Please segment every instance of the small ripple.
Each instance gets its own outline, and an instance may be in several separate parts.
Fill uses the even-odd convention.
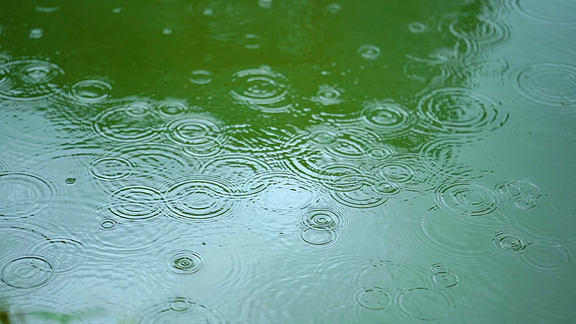
[[[58,77],[64,74],[63,70],[55,64],[44,61],[36,60],[20,60],[10,62],[0,65],[0,98],[12,100],[37,100],[49,97],[59,92],[60,88],[52,82],[57,80]]]
[[[430,266],[430,270],[433,274],[448,273],[450,270],[450,268],[446,265],[442,263],[435,263]]]
[[[76,102],[83,104],[88,104],[99,103],[104,102],[110,98],[110,93],[112,90],[112,86],[108,83],[104,81],[100,80],[83,80],[73,85],[70,90],[70,95],[72,99]]]
[[[145,324],[148,323],[152,324],[157,323],[198,323],[213,324],[224,323],[223,319],[219,313],[205,306],[192,301],[191,299],[183,297],[174,297],[153,305],[146,307],[140,316],[139,323]]]
[[[576,86],[576,66],[558,63],[539,63],[525,67],[515,78],[515,85],[521,94],[533,101],[544,105],[561,107],[562,106],[572,106],[576,105],[576,95],[573,90]]]
[[[499,201],[495,193],[491,190],[480,185],[461,183],[451,183],[438,188],[435,193],[435,200],[442,209],[459,216],[485,216],[495,211],[498,206]]]
[[[12,259],[2,261],[1,278],[2,282],[11,287],[19,289],[28,289],[41,287],[53,279],[55,274],[54,268],[48,260],[38,256],[23,256]]]
[[[45,208],[48,203],[54,201],[56,192],[55,187],[52,183],[35,174],[24,172],[8,172],[0,174],[0,192],[3,193],[0,199],[0,216],[6,218],[19,218],[32,216]]]
[[[444,271],[440,272],[432,273],[429,278],[432,286],[438,288],[450,288],[454,287],[460,283],[460,277],[457,273],[450,271]]]
[[[300,236],[303,242],[313,245],[318,246],[330,246],[336,243],[339,237],[338,233],[332,229],[328,228],[320,228],[309,226],[304,226],[300,231]]]
[[[169,252],[165,259],[164,265],[167,271],[174,274],[183,275],[188,275],[193,274],[201,270],[205,267],[205,261],[199,253],[193,251],[183,250],[178,250]]]
[[[439,173],[436,167],[425,158],[417,154],[404,153],[395,155],[389,160],[375,166],[373,170],[379,178],[398,184],[400,190],[415,191],[427,191],[436,187],[444,181],[444,177],[439,177]]]
[[[114,106],[101,112],[97,115],[93,124],[93,131],[100,136],[109,140],[124,142],[132,142],[148,140],[159,136],[161,127],[164,123],[155,112],[156,110],[152,104],[144,101],[135,101],[118,106]]]
[[[411,128],[415,121],[412,115],[407,112],[405,108],[391,100],[379,100],[381,101],[365,102],[364,107],[361,112],[361,119],[367,126],[387,135],[392,134],[396,135],[396,134],[404,132]]]
[[[188,109],[187,105],[183,102],[176,100],[167,100],[162,102],[158,106],[158,113],[163,117],[168,118],[172,118],[181,117]]]
[[[521,257],[515,259],[518,263],[526,268],[533,270],[539,273],[554,276],[558,275],[558,273],[567,271],[572,265],[573,256],[570,248],[560,241],[552,238],[543,238],[539,239],[535,239],[525,250]]]
[[[241,103],[253,109],[269,113],[285,112],[291,109],[292,105],[289,101],[289,83],[285,76],[279,73],[275,72],[268,66],[261,66],[260,68],[243,70],[234,74],[232,78],[232,89],[230,92],[230,96]]]
[[[194,156],[212,156],[218,154],[221,150],[226,141],[227,136],[224,132],[220,122],[209,119],[205,116],[194,116],[196,117],[186,116],[189,118],[183,119],[179,119],[168,125],[169,137],[174,143],[185,146],[185,151]]]
[[[322,185],[331,190],[336,191],[351,191],[359,189],[364,185],[361,179],[368,179],[370,173],[367,172],[354,164],[348,163],[333,163],[331,164],[323,165],[319,173],[322,174]]]
[[[398,304],[401,310],[407,315],[419,320],[428,320],[426,321],[436,320],[447,317],[453,310],[455,306],[453,300],[450,296],[439,290],[425,287],[417,287],[413,288],[407,289],[400,293],[398,297]]]
[[[505,25],[488,17],[470,14],[452,14],[445,17],[441,20],[439,28],[442,29],[446,27],[453,35],[459,38],[472,40],[476,42],[481,46],[503,44],[510,39],[510,29]]]
[[[422,131],[435,133],[439,132],[446,133],[475,133],[488,131],[492,131],[504,125],[508,118],[507,114],[502,113],[497,110],[497,104],[487,97],[483,95],[464,88],[445,88],[433,90],[421,97],[418,103],[418,110],[423,122],[420,126],[422,127]]]
[[[319,86],[319,89],[315,96],[311,97],[311,101],[318,103],[325,106],[336,105],[340,104],[344,101],[341,97],[344,91],[338,87],[324,84]]]
[[[373,61],[377,59],[380,56],[381,52],[380,48],[374,45],[363,45],[357,49],[357,52],[363,59]]]
[[[335,157],[339,158],[355,160],[368,156],[372,149],[381,145],[382,139],[380,135],[374,131],[360,127],[345,127],[337,130],[338,134],[337,140],[332,144],[325,147],[325,152]]]
[[[314,208],[302,213],[300,217],[300,221],[303,226],[321,229],[338,229],[344,226],[346,222],[345,218],[340,211],[335,209],[326,207],[327,208]]]
[[[517,208],[525,210],[532,209],[538,206],[540,197],[542,196],[542,191],[537,185],[527,180],[517,180],[515,181],[508,181],[502,182],[496,185],[495,190],[507,201]]]
[[[523,254],[530,244],[532,243],[522,236],[515,233],[511,231],[501,231],[496,233],[495,237],[492,240],[492,246],[499,251],[503,252],[517,254]]]
[[[204,85],[209,83],[212,82],[212,72],[211,72],[207,70],[194,70],[192,71],[191,72],[191,76],[189,79],[190,82],[196,84],[200,85]]]
[[[96,178],[100,180],[107,181],[114,181],[123,179],[129,177],[132,173],[134,168],[134,164],[130,160],[120,157],[102,157],[91,161],[89,168],[91,174]]]
[[[570,0],[549,0],[544,7],[541,2],[532,0],[507,0],[506,5],[510,7],[513,11],[516,11],[528,18],[544,23],[559,24],[572,24],[576,22],[576,4]]]
[[[369,310],[384,310],[390,307],[394,301],[394,297],[389,291],[384,288],[373,286],[371,287],[363,287],[357,291],[355,295],[355,299],[360,306]]]
[[[403,72],[409,78],[429,85],[436,84],[441,84],[451,76],[451,72],[449,68],[445,65],[415,60],[410,60],[405,64]]]
[[[237,201],[233,198],[237,192],[226,182],[219,178],[200,176],[188,176],[182,179],[177,179],[166,185],[165,193],[167,206],[170,212],[170,216],[183,220],[190,221],[216,221],[228,217],[233,216],[237,207]]]
[[[86,260],[86,253],[84,245],[80,242],[74,239],[62,237],[63,238],[50,238],[42,241],[32,248],[32,255],[38,255],[47,256],[50,260],[55,272],[58,273],[71,271],[81,266]]]
[[[253,180],[258,174],[272,170],[271,166],[263,159],[254,158],[248,155],[234,154],[216,157],[209,160],[200,167],[200,173],[208,175],[214,175],[230,179],[234,179],[234,186],[236,186],[239,192],[249,195],[252,191],[247,187],[242,185],[251,183],[256,180]]]
[[[110,218],[106,219],[104,219],[100,221],[99,226],[98,226],[100,230],[106,231],[110,231],[114,230],[118,226],[118,222],[114,219]]]
[[[157,190],[153,188],[144,186],[131,186],[120,189],[112,194],[108,203],[108,210],[113,214],[119,217],[129,220],[144,220],[152,218],[161,214],[163,210],[163,205],[164,199],[161,193]]]
[[[429,31],[430,29],[427,25],[421,22],[413,22],[408,25],[408,28],[411,33],[424,33]]]

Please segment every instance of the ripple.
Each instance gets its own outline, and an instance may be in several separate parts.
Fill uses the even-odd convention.
[[[124,142],[132,142],[149,140],[160,135],[160,128],[163,124],[161,119],[156,115],[155,110],[152,104],[142,101],[135,101],[126,104],[109,108],[100,113],[96,118],[93,124],[93,130],[100,136],[109,140]]]
[[[439,290],[423,287],[414,287],[416,288],[407,289],[398,295],[398,304],[401,310],[407,315],[419,320],[436,320],[447,317],[454,310],[454,301],[446,294]]]
[[[301,224],[307,227],[322,229],[337,229],[343,227],[345,223],[345,219],[340,211],[330,208],[314,208],[301,214],[300,219]]]
[[[345,128],[338,129],[338,138],[333,144],[329,145],[324,148],[325,152],[338,158],[349,159],[355,160],[369,156],[370,152],[375,148],[379,148],[382,142],[382,138],[375,132],[371,130],[359,127],[347,127]]]
[[[47,240],[47,237],[41,233],[28,227],[19,227],[23,225],[16,225],[10,226],[4,222],[0,224],[0,237],[2,237],[2,243],[0,246],[0,255],[3,257],[8,257],[13,259],[29,252],[31,247],[42,241]]]
[[[174,297],[148,307],[144,310],[139,321],[141,324],[152,323],[200,323],[213,324],[224,323],[224,321],[219,313],[205,306],[192,301],[191,299],[183,297]]]
[[[364,103],[364,107],[361,112],[362,120],[367,126],[387,134],[397,134],[406,131],[413,125],[414,121],[413,117],[400,105],[395,103],[391,100],[379,100],[381,101],[368,102]]]
[[[316,144],[322,146],[327,146],[336,143],[339,135],[336,131],[329,129],[316,128],[311,130],[307,137],[311,143]]]
[[[439,177],[438,169],[425,158],[417,154],[405,153],[395,155],[389,160],[374,166],[373,171],[381,178],[397,184],[401,190],[414,191],[427,191],[437,187],[441,184],[445,177]]]
[[[54,185],[37,175],[31,173],[17,172],[0,173],[0,192],[4,193],[0,199],[0,216],[6,218],[18,218],[32,216],[46,207],[46,205],[54,200],[56,191]]]
[[[363,59],[373,61],[377,59],[380,55],[381,54],[381,50],[377,46],[371,45],[363,45],[357,49],[357,52]]]
[[[232,80],[232,89],[229,95],[234,99],[253,109],[269,113],[285,112],[291,109],[293,105],[288,101],[289,84],[288,80],[282,74],[275,72],[268,66],[261,66],[260,68],[243,70],[234,74]]]
[[[118,222],[114,219],[104,219],[100,221],[99,225],[99,229],[102,230],[107,231],[111,231],[115,229],[118,225]]]
[[[32,254],[46,256],[51,260],[51,265],[53,266],[56,273],[67,272],[75,269],[82,265],[86,260],[86,253],[84,245],[79,241],[69,238],[62,237],[64,238],[50,238],[42,241],[32,248]]]
[[[332,164],[324,165],[319,173],[322,174],[322,185],[331,190],[336,191],[353,191],[359,189],[367,184],[365,179],[368,179],[370,174],[363,169],[361,169],[353,163],[333,163]]]
[[[338,234],[333,230],[329,228],[321,228],[315,227],[309,226],[311,227],[303,227],[300,231],[300,237],[305,243],[317,246],[325,246],[334,244],[338,238]]]
[[[450,272],[444,272],[442,273],[436,273],[431,275],[430,279],[433,286],[439,288],[450,288],[456,286],[460,281],[460,279],[458,275],[454,273]]]
[[[316,196],[317,190],[313,185],[301,179],[297,176],[282,172],[267,172],[256,177],[253,182],[251,192],[259,191],[258,195],[252,198],[251,202],[261,209],[269,211],[292,211],[299,210],[306,207],[313,201]]]
[[[113,87],[108,83],[101,80],[83,80],[73,85],[70,91],[70,95],[75,101],[83,104],[87,104],[98,103],[103,102],[110,98],[110,93]]]
[[[508,120],[508,114],[500,113],[496,108],[497,104],[487,97],[464,88],[444,88],[431,91],[423,96],[418,103],[418,109],[420,116],[425,124],[421,124],[424,132],[463,133],[475,133],[495,130],[503,125]]]
[[[207,70],[194,70],[192,71],[191,72],[191,76],[189,79],[189,81],[195,84],[202,85],[208,84],[208,83],[212,82],[212,72],[211,72]]]
[[[525,210],[534,208],[538,206],[539,199],[542,195],[541,189],[535,184],[527,180],[517,180],[515,181],[508,181],[502,182],[496,185],[495,189],[504,199],[508,200],[511,204],[517,208]]]
[[[573,256],[571,250],[561,242],[555,239],[549,238],[544,238],[540,239],[535,239],[525,250],[521,257],[515,259],[519,263],[526,268],[537,271],[538,273],[556,276],[560,272],[566,271],[572,266],[571,264]]]
[[[444,264],[442,263],[436,263],[430,266],[430,270],[433,274],[448,273],[450,270],[450,268]]]
[[[508,231],[500,231],[502,232],[497,232],[495,236],[492,241],[492,245],[499,251],[509,253],[520,254],[524,253],[531,243],[526,239],[512,232]]]
[[[344,91],[336,86],[327,85],[325,84],[319,86],[319,89],[315,96],[311,98],[312,101],[320,104],[325,106],[336,105],[341,103],[344,101],[341,97],[343,92]]]
[[[23,256],[7,261],[3,261],[4,264],[1,270],[1,281],[10,286],[19,289],[28,289],[41,287],[53,279],[55,272],[53,267],[49,261],[40,257],[32,256]]]
[[[91,161],[89,168],[91,174],[95,177],[100,180],[107,181],[114,181],[123,179],[129,177],[132,173],[133,168],[134,170],[134,164],[130,160],[120,157],[103,157]]]
[[[436,190],[435,199],[439,206],[445,210],[459,216],[485,216],[495,211],[498,206],[499,201],[496,195],[491,190],[479,185],[460,183],[454,183],[452,184],[444,185]]]
[[[408,27],[409,31],[413,33],[422,33],[427,32],[431,29],[425,24],[420,22],[413,22],[408,25]]]
[[[418,147],[419,154],[422,156],[422,161],[430,166],[428,167],[448,179],[452,179],[455,181],[470,180],[480,178],[485,174],[494,169],[497,165],[496,161],[497,159],[492,151],[484,150],[483,147],[477,144],[474,138],[458,138],[441,136],[429,141],[427,141]],[[470,159],[476,162],[474,165],[470,165]]]
[[[225,182],[217,178],[200,176],[189,176],[185,178],[175,181],[167,185],[166,194],[166,203],[172,217],[183,220],[192,221],[213,221],[234,215],[237,205],[234,196],[236,192]]]
[[[188,275],[193,274],[201,270],[205,267],[205,262],[200,254],[192,251],[182,250],[178,250],[169,252],[165,260],[165,266],[166,270],[174,274],[183,275]]]
[[[55,64],[44,61],[36,60],[21,60],[10,62],[0,65],[0,98],[12,100],[37,100],[49,97],[60,91],[58,85],[50,82],[56,80],[59,76],[64,74],[63,70]]]
[[[158,111],[161,116],[168,118],[181,117],[188,109],[187,105],[183,102],[175,100],[168,100],[161,102],[158,106]]]
[[[494,45],[504,43],[510,39],[510,31],[508,27],[500,22],[494,21],[488,17],[470,14],[453,14],[445,17],[440,24],[445,24],[450,32],[455,36],[459,38],[472,40],[476,42],[480,45]]]
[[[516,76],[515,85],[521,94],[533,101],[542,104],[550,106],[572,106],[576,105],[576,95],[573,90],[576,86],[576,66],[566,64],[554,63],[538,63],[526,67]]]
[[[211,156],[219,153],[226,140],[226,136],[219,122],[211,120],[204,116],[196,116],[193,118],[179,119],[168,125],[169,137],[174,143],[185,146],[185,150],[192,155],[197,156]]]
[[[157,190],[153,188],[144,186],[132,186],[123,188],[113,193],[108,204],[108,210],[113,214],[119,217],[129,220],[143,220],[152,218],[161,214],[163,210],[163,203],[164,199],[161,193]]]
[[[510,0],[505,2],[507,2],[513,10],[518,12],[528,18],[545,23],[558,24],[572,24],[576,22],[576,4],[570,0],[554,0],[548,1],[546,6],[542,6],[542,3],[536,0]]]
[[[409,60],[404,66],[403,72],[408,78],[431,85],[432,84],[441,84],[450,77],[452,73],[448,67],[444,65],[428,62],[423,62],[415,60]]]

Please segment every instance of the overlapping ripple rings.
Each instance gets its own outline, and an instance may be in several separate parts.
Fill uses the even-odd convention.
[[[163,122],[156,112],[153,104],[148,102],[135,100],[135,101],[125,103],[111,107],[101,112],[95,119],[92,126],[95,133],[100,136],[106,139],[121,142],[133,142],[149,140],[159,136],[161,127],[163,126]]]
[[[51,182],[46,180],[35,174],[26,172],[6,172],[0,174],[0,192],[3,193],[0,199],[0,217],[7,218],[16,218],[32,216],[43,209],[49,203],[55,199],[56,191],[56,187]]]
[[[367,126],[374,129],[380,133],[380,134],[389,135],[401,133],[410,129],[415,121],[412,115],[407,112],[401,105],[395,103],[391,100],[379,100],[381,101],[366,102],[361,112],[362,120]]]
[[[96,79],[92,80],[89,79],[77,82],[71,87],[69,95],[75,103],[86,104],[102,103],[107,101],[110,97],[110,91],[112,90],[112,86],[105,81]]]
[[[56,237],[39,241],[32,249],[32,255],[41,255],[49,257],[56,273],[67,272],[71,271],[81,266],[86,260],[86,250],[84,244],[72,238],[60,237]]]
[[[220,125],[222,123],[206,116],[185,116],[188,118],[179,118],[167,126],[168,130],[169,138],[175,143],[184,147],[186,152],[192,155],[203,156],[211,156],[217,154],[222,148],[226,139],[226,135]]]
[[[279,73],[275,72],[268,66],[262,66],[258,68],[240,71],[234,74],[232,80],[232,89],[229,94],[233,99],[253,109],[269,113],[285,112],[289,111],[292,107],[289,96],[289,83],[285,76]]]
[[[453,183],[436,189],[435,198],[439,206],[443,209],[453,214],[465,216],[484,216],[489,214],[496,210],[499,202],[495,193],[491,190],[482,186],[474,184],[458,183]]]
[[[6,63],[0,65],[0,98],[11,100],[19,100],[26,101],[43,99],[51,96],[61,91],[60,86],[52,82],[56,82],[58,77],[64,74],[63,70],[55,64],[49,62],[37,60],[20,60]]]
[[[23,256],[8,260],[3,260],[1,263],[3,264],[0,275],[2,282],[11,287],[21,289],[27,289],[36,288],[44,285],[50,281],[54,276],[55,273],[53,265],[45,258],[38,256]]]
[[[499,45],[509,40],[510,36],[510,29],[505,25],[488,17],[470,14],[454,14],[443,17],[438,27],[442,29],[447,28],[454,36],[464,39],[470,39],[477,42],[481,45]]]
[[[172,297],[144,309],[139,321],[142,324],[148,323],[152,324],[159,323],[195,323],[218,324],[223,324],[224,320],[219,313],[201,304],[197,303],[186,297]]]
[[[534,102],[549,106],[554,106],[558,107],[565,106],[572,106],[576,105],[576,95],[573,90],[576,85],[576,66],[567,64],[557,63],[537,63],[526,67],[516,76],[515,85],[521,94]]]
[[[164,202],[164,197],[157,189],[145,186],[136,185],[122,188],[112,194],[108,203],[107,202],[108,210],[113,214],[127,220],[144,220],[152,218],[159,215],[163,212]]]
[[[536,0],[507,0],[506,3],[511,9],[518,12],[526,17],[543,23],[558,24],[563,25],[576,23],[576,4],[569,0],[552,0],[548,2],[546,6],[541,6],[540,2]]]
[[[465,134],[482,132],[495,130],[505,124],[508,118],[508,114],[498,111],[498,105],[488,97],[470,90],[462,88],[443,88],[430,91],[421,97],[418,103],[418,110],[422,123],[420,126],[424,132],[436,132]]]
[[[495,189],[501,196],[503,200],[507,201],[515,207],[522,210],[533,209],[539,205],[539,201],[542,195],[542,191],[539,186],[529,180],[523,179],[524,180],[505,181],[496,185]]]

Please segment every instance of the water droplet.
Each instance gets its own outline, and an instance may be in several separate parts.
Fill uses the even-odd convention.
[[[0,216],[6,218],[16,218],[32,216],[43,209],[54,199],[55,193],[55,187],[49,182],[31,173],[14,172],[0,173],[0,190],[3,194],[0,197]]]
[[[55,272],[50,262],[40,257],[32,256],[28,256],[2,261],[3,265],[1,269],[1,280],[10,287],[21,289],[28,289],[41,287],[53,279]]]
[[[380,56],[381,52],[380,48],[377,47],[373,45],[364,45],[360,47],[359,47],[357,51],[358,54],[364,59],[372,61],[377,59]]]
[[[341,97],[343,90],[335,86],[325,85],[320,85],[317,95],[310,99],[314,102],[324,105],[324,106],[335,105],[342,103],[344,101]]]
[[[423,33],[429,31],[429,27],[423,23],[419,22],[413,22],[408,25],[408,27],[409,31],[413,33]]]
[[[39,28],[33,28],[35,29],[31,29],[29,33],[29,37],[33,39],[40,39],[43,35],[43,30]]]
[[[273,0],[258,0],[258,5],[262,8],[267,9],[271,8],[273,4]]]
[[[67,178],[65,181],[66,184],[71,185],[75,183],[76,181],[76,179],[74,178]]]
[[[184,275],[188,275],[193,274],[201,270],[204,266],[205,262],[201,255],[193,251],[181,250],[176,251],[171,251],[168,255],[165,260],[165,266],[168,271],[175,274]]]
[[[492,241],[494,247],[501,251],[512,253],[523,253],[530,243],[521,238],[514,234],[508,234],[505,232],[498,232]]]
[[[122,10],[122,8],[115,8],[111,11],[114,13],[120,13]]]
[[[333,3],[326,6],[326,12],[332,14],[339,14],[341,11],[341,7],[340,5],[336,3]]]
[[[510,202],[514,206],[520,209],[524,209],[525,210],[534,208],[538,206],[538,201],[542,194],[541,189],[535,184],[527,180],[517,180],[515,181],[505,181],[496,185],[495,189],[502,197]]]
[[[345,224],[345,220],[342,214],[338,211],[326,208],[322,208],[320,209],[316,208],[306,212],[301,215],[301,224],[307,227],[317,228],[321,229],[328,228],[333,229],[337,229],[341,227]]]
[[[432,265],[431,264],[430,270],[432,273],[437,274],[444,273],[448,273],[450,269],[449,267],[441,263],[436,263]]]
[[[460,280],[458,276],[454,273],[449,273],[446,272],[442,273],[438,273],[434,274],[431,276],[431,280],[433,285],[439,288],[448,288],[456,286],[459,282]]]
[[[173,33],[173,30],[169,28],[166,28],[162,30],[162,33],[165,35],[169,35]]]

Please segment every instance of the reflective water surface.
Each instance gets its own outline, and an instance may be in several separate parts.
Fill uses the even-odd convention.
[[[0,24],[0,323],[349,323],[570,323],[575,317],[576,231],[576,173],[572,170],[576,159],[576,1],[480,0],[423,1],[189,0],[97,1],[27,0],[2,4]]]

